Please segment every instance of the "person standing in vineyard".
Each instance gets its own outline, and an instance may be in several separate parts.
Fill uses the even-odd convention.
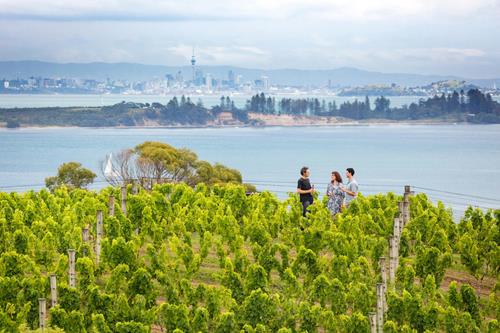
[[[357,197],[359,187],[357,182],[353,177],[355,173],[354,169],[352,168],[347,168],[346,171],[346,177],[347,177],[349,181],[346,186],[341,189],[345,194],[345,204],[346,208],[349,206],[353,199]]]
[[[301,176],[298,181],[297,187],[297,191],[300,195],[300,200],[302,204],[303,208],[303,215],[305,218],[307,211],[307,207],[312,204],[314,200],[313,201],[314,186],[311,185],[309,180],[310,172],[308,167],[302,167],[300,171]]]
[[[327,206],[332,216],[333,217],[341,211],[344,202],[345,194],[342,190],[343,185],[342,183],[342,179],[338,171],[333,171],[331,175],[331,181],[328,185],[326,194],[328,198]]]

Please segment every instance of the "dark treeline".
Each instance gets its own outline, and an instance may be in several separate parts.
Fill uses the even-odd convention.
[[[382,96],[377,98],[373,102],[367,97],[362,100],[348,101],[338,105],[333,101],[329,102],[315,98],[292,99],[288,98],[277,99],[262,93],[251,97],[243,108],[238,108],[230,97],[221,96],[220,103],[207,109],[199,99],[195,104],[189,97],[173,98],[165,104],[157,103],[139,103],[123,102],[111,106],[97,107],[16,108],[10,109],[0,109],[0,123],[4,123],[6,127],[31,126],[80,126],[85,127],[122,126],[174,125],[193,126],[203,126],[209,124],[231,124],[240,123],[258,126],[258,121],[249,119],[249,112],[273,115],[319,116],[340,117],[357,120],[372,119],[407,120],[436,119],[456,122],[465,121],[477,123],[500,123],[500,103],[493,101],[492,96],[472,88],[466,93],[462,91],[446,95],[444,94],[399,107],[391,107],[390,100]],[[224,113],[230,113],[233,119],[228,121]]]
[[[262,93],[253,96],[246,103],[246,111],[253,112],[278,115],[282,114],[316,116],[329,116],[342,117],[359,120],[368,119],[412,120],[438,118],[461,114],[468,120],[473,122],[494,123],[500,122],[500,103],[493,100],[490,94],[483,94],[479,89],[471,89],[466,93],[462,91],[447,95],[443,94],[426,99],[422,99],[417,103],[413,103],[399,107],[390,107],[390,100],[382,96],[375,99],[372,106],[369,96],[362,100],[347,101],[338,106],[334,102],[326,102],[317,98],[309,98],[299,99],[283,98],[278,101]]]

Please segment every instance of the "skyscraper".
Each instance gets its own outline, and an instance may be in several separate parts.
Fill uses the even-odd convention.
[[[231,70],[229,70],[228,75],[228,84],[230,87],[234,87],[235,83],[235,75],[233,71]]]
[[[210,73],[207,73],[205,77],[205,82],[206,88],[207,90],[211,90],[212,86],[212,78]]]
[[[262,86],[262,87],[266,92],[269,88],[269,77],[267,76],[261,76]]]
[[[192,82],[194,85],[195,79],[195,69],[196,61],[194,52],[194,48],[193,46],[192,53],[191,63],[192,71]]]

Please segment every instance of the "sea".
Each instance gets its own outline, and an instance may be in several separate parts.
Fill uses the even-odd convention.
[[[105,160],[107,155],[136,145],[145,141],[159,141],[194,150],[199,158],[213,163],[218,162],[241,171],[244,181],[255,184],[259,190],[270,190],[282,199],[295,190],[301,166],[308,166],[311,171],[311,181],[320,192],[324,193],[332,171],[337,170],[343,175],[348,167],[354,168],[356,178],[364,195],[389,192],[402,193],[405,185],[410,185],[416,193],[425,192],[433,202],[441,201],[459,217],[469,205],[487,209],[500,209],[500,125],[467,125],[463,124],[425,125],[386,124],[382,125],[347,125],[323,127],[191,128],[40,128],[0,129],[0,191],[17,192],[43,189],[45,178],[55,174],[59,165],[65,162],[76,161],[100,175],[92,187],[97,188],[105,186],[100,169],[100,163]]]
[[[49,107],[55,106],[66,107],[78,106],[97,107],[119,103],[123,101],[129,102],[148,103],[158,102],[163,104],[167,104],[169,100],[176,96],[180,99],[180,95],[173,95],[169,94],[161,95],[147,95],[143,94],[139,95],[125,94],[101,94],[103,95],[91,94],[86,95],[80,94],[0,94],[0,108]],[[290,98],[294,99],[303,98],[318,98],[320,101],[324,99],[326,103],[335,101],[338,106],[347,101],[353,102],[355,100],[364,101],[366,96],[340,96],[328,94],[291,93],[287,94],[271,94],[270,96],[274,97],[278,100],[282,98]],[[201,100],[204,106],[209,107],[220,104],[220,97],[226,93],[215,93],[213,94],[204,94],[190,95],[191,100],[195,103]],[[413,102],[418,103],[419,100],[427,97],[419,96],[394,96],[389,98],[393,107],[400,107],[404,105],[408,105]],[[244,107],[247,100],[251,99],[251,94],[234,93],[230,93],[229,96],[234,102],[237,107]],[[371,96],[372,107],[376,97]]]

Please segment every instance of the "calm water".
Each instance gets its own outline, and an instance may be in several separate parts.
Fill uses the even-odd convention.
[[[346,167],[354,167],[361,191],[367,194],[390,191],[402,192],[404,184],[444,191],[462,193],[468,196],[432,191],[426,191],[435,200],[440,199],[452,207],[458,215],[467,204],[496,208],[500,208],[500,125],[437,125],[431,126],[376,125],[370,126],[246,128],[194,129],[98,129],[70,128],[18,129],[14,130],[0,129],[0,191],[19,191],[42,188],[46,176],[54,175],[61,162],[78,161],[99,174],[99,163],[106,155],[148,140],[163,141],[178,147],[186,147],[198,153],[199,158],[228,165],[241,170],[245,181],[257,184],[259,189],[270,189],[282,197],[294,190],[300,167],[307,164],[312,170],[311,180],[323,193],[332,170],[339,170],[343,174]]]
[[[98,95],[78,95],[66,94],[62,95],[56,94],[51,95],[47,94],[0,94],[0,108],[29,107],[43,107],[58,106],[62,107],[79,106],[99,106],[116,104],[123,101],[149,103],[158,102],[165,104],[175,95],[128,95],[120,94]],[[347,97],[327,95],[287,94],[277,94],[273,95],[276,99],[287,98],[313,98],[324,99],[326,102],[335,101],[338,106],[344,102],[357,100],[364,101],[365,96]],[[220,104],[220,98],[223,93],[208,95],[194,95],[190,98],[196,103],[200,98],[204,105],[208,107]],[[423,97],[419,96],[395,96],[389,98],[391,102],[391,106],[399,107],[403,105],[408,105],[413,102],[417,103]],[[239,94],[234,94],[231,98],[237,107],[244,107],[247,100],[251,98],[251,95]],[[370,97],[373,109],[376,97]],[[500,96],[493,96],[494,100],[500,101]],[[181,96],[177,95],[178,99]]]
[[[0,94],[0,108],[29,107],[43,107],[58,106],[62,107],[79,106],[99,106],[116,104],[123,101],[149,103],[158,102],[165,104],[175,95],[128,95],[120,94],[98,95],[75,95],[67,94],[63,95],[55,94],[51,95],[47,94],[26,94],[18,95]],[[356,99],[364,101],[365,96],[355,97],[345,97],[329,95],[312,95],[279,94],[273,95],[276,99],[287,98],[306,98],[310,97],[314,98],[323,99],[327,102],[331,101],[335,101],[338,106],[346,101],[353,101]],[[196,103],[200,98],[204,105],[208,107],[220,104],[220,98],[223,93],[210,95],[194,95],[190,98]],[[422,97],[416,96],[396,96],[390,98],[391,102],[391,106],[401,106],[405,104],[409,105],[413,102],[417,102]],[[251,95],[236,94],[231,97],[237,107],[244,107],[247,100],[251,98]],[[373,108],[373,103],[376,97],[370,97]],[[178,99],[181,96],[177,95]]]

